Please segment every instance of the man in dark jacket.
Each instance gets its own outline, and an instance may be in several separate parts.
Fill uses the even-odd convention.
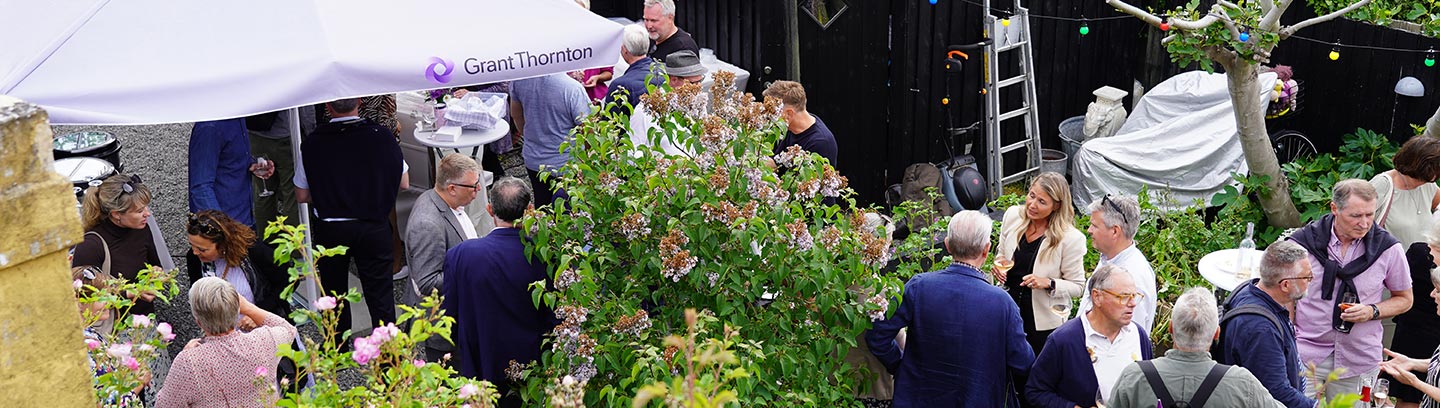
[[[1294,242],[1283,240],[1270,245],[1263,256],[1259,268],[1259,278],[1241,284],[1227,302],[1225,315],[1221,322],[1221,337],[1215,359],[1223,364],[1231,364],[1247,368],[1257,377],[1273,397],[1290,408],[1310,408],[1316,403],[1305,395],[1294,331],[1289,319],[1289,310],[1297,300],[1303,297],[1314,276],[1304,248]]]
[[[616,105],[610,108],[610,112],[617,114],[628,114],[640,101],[639,97],[648,92],[648,85],[661,86],[666,78],[661,65],[655,67],[661,72],[652,72],[652,66],[656,62],[645,53],[648,42],[644,29],[637,25],[629,25],[624,28],[622,36],[622,50],[621,57],[628,66],[623,74],[610,82],[610,93],[602,102],[602,106]],[[628,102],[630,107],[622,106]]]
[[[1123,369],[1135,361],[1153,359],[1152,345],[1144,328],[1132,320],[1141,295],[1130,274],[1119,266],[1111,264],[1097,267],[1089,282],[1092,299],[1096,299],[1094,307],[1082,315],[1063,324],[1050,335],[1031,369],[1024,393],[1032,406],[1052,408],[1094,407],[1102,395],[1108,396],[1111,388]]]
[[[533,282],[547,280],[549,270],[543,263],[526,258],[524,240],[515,224],[531,206],[531,192],[524,182],[514,178],[503,178],[495,182],[490,192],[488,211],[493,216],[496,228],[483,238],[468,240],[446,252],[442,288],[444,310],[455,319],[452,335],[455,345],[454,363],[462,376],[486,380],[495,384],[501,395],[506,395],[500,402],[501,407],[519,406],[520,402],[515,395],[507,395],[511,385],[504,372],[512,360],[522,365],[540,358],[543,336],[557,325],[553,313],[548,307],[537,307],[532,303],[529,286]]]
[[[1024,375],[1033,363],[1034,354],[1025,337],[1018,307],[1005,292],[986,282],[984,273],[973,266],[982,264],[990,249],[991,219],[975,211],[962,211],[951,217],[944,245],[956,262],[941,270],[919,274],[908,281],[893,316],[876,323],[864,337],[870,350],[895,378],[894,407],[989,407],[1012,406],[1018,400],[1013,390],[1020,389],[1008,380],[1012,374]],[[895,340],[899,329],[908,327],[906,346],[902,351]]]

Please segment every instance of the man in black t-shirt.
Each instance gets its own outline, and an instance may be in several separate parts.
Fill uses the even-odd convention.
[[[762,93],[765,98],[779,98],[783,104],[781,116],[787,123],[787,134],[775,148],[775,154],[779,154],[790,146],[797,145],[807,151],[819,154],[827,159],[832,167],[838,167],[838,146],[834,135],[821,119],[806,110],[806,95],[803,86],[797,82],[780,80],[775,82]]]
[[[695,55],[699,55],[699,47],[690,34],[678,28],[674,21],[676,7],[673,0],[646,0],[644,4],[643,19],[644,25],[652,41],[649,56],[657,62],[664,62],[666,57],[678,51],[685,50],[692,51]]]

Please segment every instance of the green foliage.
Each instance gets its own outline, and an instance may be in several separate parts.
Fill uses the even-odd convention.
[[[1434,37],[1440,37],[1440,1],[1434,0],[1374,0],[1368,5],[1346,15],[1350,18],[1388,27],[1391,20],[1398,20],[1419,24],[1423,35]],[[1354,0],[1308,0],[1309,4],[1319,13],[1323,14],[1340,10],[1354,3]]]
[[[98,337],[85,339],[88,356],[95,369],[105,373],[94,377],[93,384],[99,406],[106,407],[143,407],[137,392],[151,381],[150,366],[174,337],[169,323],[156,323],[155,315],[133,315],[128,312],[135,306],[134,294],[146,294],[166,303],[180,292],[175,280],[176,271],[165,271],[155,266],[147,265],[132,281],[119,276],[106,281],[103,289],[85,285],[78,279],[75,283],[84,327],[103,327],[104,320],[114,320],[109,330],[96,333]]]
[[[1281,166],[1290,183],[1292,199],[1301,213],[1302,221],[1309,222],[1328,213],[1332,187],[1338,181],[1351,178],[1367,179],[1393,168],[1393,157],[1399,147],[1384,135],[1363,129],[1357,129],[1354,133],[1346,135],[1338,157],[1328,153],[1299,159]]]
[[[647,354],[659,354],[661,361],[650,363],[656,366],[663,364],[678,373],[669,382],[659,381],[641,387],[632,403],[633,408],[649,406],[652,400],[666,407],[708,408],[738,403],[738,397],[735,391],[725,388],[735,380],[750,377],[750,373],[740,362],[732,349],[737,345],[737,332],[726,326],[721,338],[709,338],[702,344],[697,342],[698,334],[708,334],[705,329],[718,322],[713,316],[699,314],[693,309],[686,309],[685,314],[687,329],[685,336],[669,335],[664,339],[665,351],[661,353],[651,346],[647,350]]]
[[[873,319],[883,318],[900,292],[900,279],[878,274],[893,256],[888,230],[878,216],[822,203],[826,195],[855,206],[845,180],[819,156],[796,149],[775,154],[771,150],[783,133],[775,99],[762,104],[730,90],[733,78],[718,74],[710,96],[693,86],[663,87],[643,97],[657,123],[646,136],[647,144],[635,144],[625,135],[629,118],[600,110],[583,121],[564,148],[571,157],[554,181],[572,197],[567,201],[529,213],[521,223],[530,237],[526,252],[554,267],[553,292],[536,291],[535,302],[553,307],[563,322],[555,328],[539,363],[526,369],[523,395],[533,406],[555,399],[544,392],[566,376],[579,380],[586,406],[628,406],[645,385],[673,384],[672,360],[649,345],[652,339],[688,333],[683,310],[697,309],[734,333],[735,359],[750,375],[728,379],[725,385],[744,406],[855,405],[856,380],[842,358]],[[913,256],[924,256],[933,242],[905,246]],[[659,147],[665,141],[687,152],[669,155]],[[904,212],[894,214],[896,220],[928,217]],[[926,233],[914,233],[911,239],[930,240]]]
[[[323,296],[314,303],[315,310],[301,309],[292,312],[291,319],[298,323],[315,322],[322,332],[321,343],[303,337],[305,351],[293,350],[289,344],[280,346],[277,354],[295,361],[300,379],[313,374],[314,386],[301,392],[284,392],[273,405],[281,407],[341,406],[384,406],[407,407],[456,406],[494,407],[498,396],[491,383],[463,378],[445,361],[431,364],[416,358],[416,347],[434,335],[449,339],[453,318],[444,315],[439,294],[431,294],[417,307],[400,305],[399,327],[394,323],[375,328],[370,336],[355,339],[353,351],[339,352],[340,344],[350,338],[350,332],[336,333],[335,329],[345,304],[361,301],[361,293],[353,287],[344,293],[326,292],[320,284],[314,265],[315,259],[345,253],[346,247],[321,248],[306,256],[304,241],[305,227],[286,225],[282,216],[266,228],[266,235],[277,248],[275,258],[279,264],[290,263],[290,283],[284,290],[287,299],[303,279],[314,282]],[[365,383],[348,389],[340,385],[339,378],[341,371],[361,371]],[[268,376],[256,378],[255,385],[267,396],[278,392]]]
[[[1255,1],[1237,1],[1238,8],[1224,8],[1226,15],[1238,27],[1248,27],[1240,30],[1248,34],[1248,41],[1241,41],[1239,36],[1231,32],[1224,24],[1212,24],[1197,30],[1183,30],[1176,27],[1169,31],[1176,35],[1174,39],[1165,44],[1171,56],[1172,61],[1182,66],[1190,66],[1197,63],[1208,72],[1215,72],[1215,66],[1205,49],[1210,48],[1234,51],[1240,60],[1252,63],[1278,45],[1280,38],[1280,33],[1260,30],[1258,27],[1263,16],[1260,3]],[[1170,16],[1192,21],[1198,20],[1211,12],[1211,6],[1215,2],[1192,0],[1184,5],[1177,7],[1169,12]]]

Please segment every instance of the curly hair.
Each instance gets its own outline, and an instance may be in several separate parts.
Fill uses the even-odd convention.
[[[203,210],[190,216],[188,221],[186,230],[187,234],[204,238],[213,242],[228,265],[240,265],[248,254],[248,249],[256,241],[257,236],[249,227],[234,220],[222,212],[215,210]]]

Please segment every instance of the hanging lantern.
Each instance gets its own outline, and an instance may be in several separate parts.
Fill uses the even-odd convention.
[[[1435,56],[1435,51],[1433,47],[1428,49],[1424,62],[1425,66],[1429,67],[1433,67],[1436,61]]]
[[[1169,31],[1171,27],[1170,23],[1166,22],[1162,22],[1159,26],[1160,30],[1163,31]]]
[[[1089,34],[1090,30],[1090,29],[1087,22],[1082,22],[1082,24],[1080,28],[1079,27],[1079,32],[1081,36],[1085,36]]]
[[[1332,49],[1329,53],[1328,56],[1330,60],[1335,61],[1333,60],[1337,60],[1340,58],[1340,54],[1338,50],[1338,47],[1332,47]]]
[[[1250,34],[1247,32],[1241,32],[1239,35],[1239,41],[1244,42],[1249,42],[1250,38]]]

